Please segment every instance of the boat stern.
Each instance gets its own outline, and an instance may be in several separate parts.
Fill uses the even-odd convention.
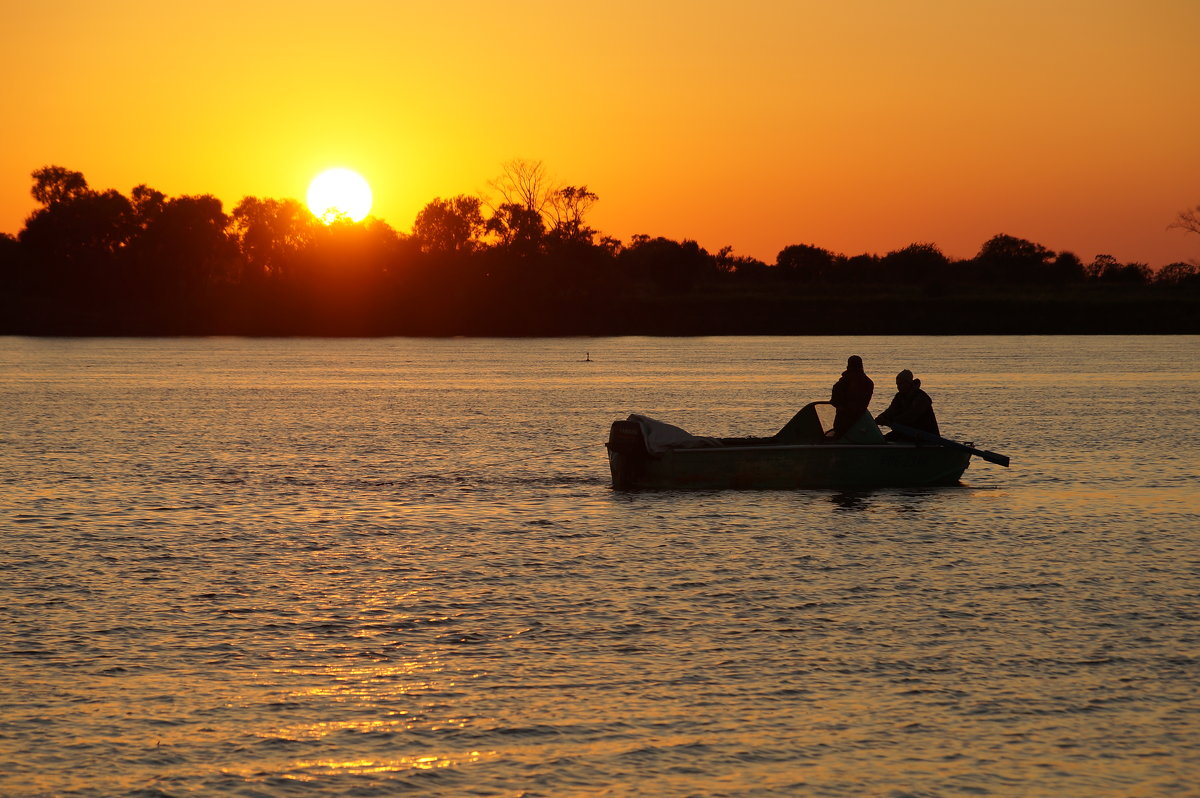
[[[638,422],[631,420],[619,420],[612,423],[606,444],[613,487],[618,489],[639,488],[639,477],[643,473],[645,464],[652,457],[648,449],[643,428]]]

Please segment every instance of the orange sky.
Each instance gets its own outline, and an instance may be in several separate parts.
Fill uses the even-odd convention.
[[[1100,252],[1156,266],[1200,256],[1200,238],[1165,229],[1179,211],[1200,204],[1200,3],[1195,0],[907,0],[775,1],[652,0],[567,3],[555,0],[338,1],[63,0],[9,4],[0,31],[4,124],[0,161],[0,231],[16,233],[32,208],[29,172],[53,163],[82,171],[93,187],[127,191],[142,181],[168,194],[214,193],[231,209],[243,195],[303,198],[309,180],[325,167],[346,166],[363,173],[376,193],[373,214],[406,232],[422,205],[435,197],[480,191],[513,158],[541,159],[560,182],[587,185],[601,196],[591,219],[598,229],[624,239],[635,233],[694,238],[712,250],[724,245],[769,261],[787,244],[810,243],[848,254],[889,251],[914,242],[934,242],[952,256],[971,256],[987,238],[1002,231],[1089,258]]]

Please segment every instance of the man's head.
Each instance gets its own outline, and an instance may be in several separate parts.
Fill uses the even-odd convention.
[[[847,367],[850,370],[864,370],[863,362],[861,357],[857,355],[853,355],[848,358]]]
[[[900,391],[904,391],[912,387],[914,383],[914,375],[910,370],[904,369],[896,375],[896,381],[897,387]]]

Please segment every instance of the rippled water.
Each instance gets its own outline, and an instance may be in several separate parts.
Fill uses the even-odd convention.
[[[1197,794],[1200,781],[1200,546],[1200,337],[782,338],[483,340],[0,340],[0,525],[0,795],[879,796],[996,795],[1136,796]],[[642,411],[705,435],[762,435],[776,431],[804,401],[824,398],[849,353],[862,354],[878,388],[873,410],[885,407],[894,371],[912,367],[934,399],[945,434],[1012,456],[1011,470],[975,460],[961,488],[862,492],[617,493],[610,490],[603,444],[610,420]]]

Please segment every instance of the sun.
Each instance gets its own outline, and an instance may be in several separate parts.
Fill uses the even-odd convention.
[[[372,205],[373,197],[369,184],[361,175],[352,170],[344,168],[334,168],[325,171],[315,177],[310,184],[307,193],[307,204],[313,214],[328,224],[340,217],[347,217],[356,223],[366,217]]]

